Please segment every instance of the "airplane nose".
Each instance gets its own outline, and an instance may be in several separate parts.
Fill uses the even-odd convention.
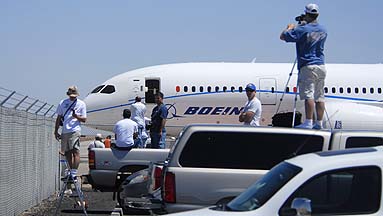
[[[89,95],[84,99],[85,105],[86,103],[87,112],[94,110],[96,107],[96,101],[93,95]]]

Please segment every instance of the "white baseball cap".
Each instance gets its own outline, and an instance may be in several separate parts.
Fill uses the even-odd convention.
[[[318,5],[311,3],[305,6],[305,13],[314,14],[319,14],[319,9]]]

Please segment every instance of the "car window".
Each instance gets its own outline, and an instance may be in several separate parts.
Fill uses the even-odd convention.
[[[265,175],[237,197],[229,203],[227,205],[227,210],[236,211],[249,211],[254,210],[260,207],[265,203],[281,188],[291,179],[299,173],[302,169],[302,168],[291,164],[286,162],[283,162],[273,168]]]
[[[346,141],[346,148],[350,148],[365,147],[370,147],[379,146],[383,145],[383,138],[381,137],[348,137]]]
[[[281,134],[271,133],[231,132],[204,132],[200,131],[192,134],[181,153],[179,160],[180,165],[184,167],[215,168],[250,169],[255,169],[268,170],[277,164],[288,158],[298,155],[311,152],[322,151],[323,145],[323,137],[319,136],[311,135]]]
[[[306,198],[311,200],[312,215],[342,215],[372,213],[377,211],[380,207],[381,187],[381,171],[379,167],[371,166],[366,167],[357,167],[332,171],[318,175],[312,178],[296,190],[286,201],[280,211],[282,211],[290,207],[293,199],[298,198]]]

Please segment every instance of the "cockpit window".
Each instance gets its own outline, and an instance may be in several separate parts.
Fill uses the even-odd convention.
[[[114,93],[115,91],[115,87],[112,85],[107,85],[101,92],[101,93],[110,94]]]
[[[95,88],[95,89],[91,91],[91,94],[99,92],[105,85],[101,85]]]

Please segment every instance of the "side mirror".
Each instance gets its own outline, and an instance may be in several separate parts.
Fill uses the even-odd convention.
[[[292,203],[291,208],[296,210],[297,214],[297,216],[311,216],[312,209],[311,208],[311,200],[306,198],[295,198]]]

